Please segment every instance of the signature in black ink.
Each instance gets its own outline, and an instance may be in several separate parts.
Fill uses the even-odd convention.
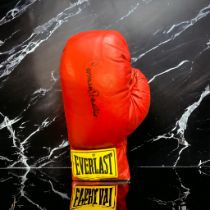
[[[96,104],[96,100],[95,98],[99,96],[99,91],[98,91],[93,87],[92,80],[92,76],[91,69],[88,67],[86,70],[88,85],[88,95],[89,95],[92,107],[93,115],[94,117],[98,117],[99,111],[99,109],[97,105]]]

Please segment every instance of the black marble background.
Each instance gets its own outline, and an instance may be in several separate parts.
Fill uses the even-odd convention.
[[[95,29],[115,29],[120,31],[126,38],[131,51],[133,66],[141,69],[149,80],[152,98],[150,112],[143,124],[128,138],[128,155],[130,163],[132,176],[129,192],[126,199],[128,209],[190,210],[209,210],[209,184],[210,148],[210,0],[78,0],[74,1],[66,0],[0,0],[0,169],[0,209],[60,210],[69,209],[71,193],[71,178],[69,166],[69,152],[59,77],[59,66],[61,53],[67,39],[72,35],[80,31]],[[196,167],[196,169],[186,169],[187,167]],[[166,169],[175,166],[176,169]],[[177,169],[179,167],[185,167],[185,169]],[[162,167],[153,169],[149,167]]]
[[[143,124],[128,138],[129,142],[128,155],[132,167],[141,166],[209,166],[210,162],[210,29],[210,0],[204,0],[105,0],[79,0],[75,1],[63,0],[56,1],[46,0],[28,0],[12,1],[0,0],[0,142],[0,167],[15,168],[24,167],[28,168],[47,167],[69,167],[69,152],[59,77],[59,66],[61,53],[67,39],[72,35],[80,31],[95,29],[115,29],[120,31],[126,38],[131,51],[133,66],[141,69],[149,80],[152,98],[150,112]]]

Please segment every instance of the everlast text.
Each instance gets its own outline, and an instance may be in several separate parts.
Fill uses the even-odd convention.
[[[117,176],[116,152],[114,148],[110,149],[100,150],[87,150],[83,151],[73,150],[71,155],[72,161],[72,167],[74,176],[78,177],[79,178],[96,179],[105,178],[103,179],[109,178],[113,178]]]

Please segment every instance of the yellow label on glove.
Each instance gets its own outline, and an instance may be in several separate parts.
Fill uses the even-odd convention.
[[[117,193],[117,186],[75,186],[72,192],[71,206],[71,210],[75,209],[86,210],[114,210],[116,209]]]
[[[80,179],[91,180],[108,179],[117,178],[118,174],[117,166],[116,149],[117,148],[108,148],[110,149],[92,150],[71,150],[72,171],[74,177],[76,177]]]

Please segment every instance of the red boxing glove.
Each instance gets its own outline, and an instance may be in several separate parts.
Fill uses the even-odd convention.
[[[61,62],[61,78],[63,93],[64,106],[67,124],[68,134],[71,150],[72,176],[74,180],[109,180],[113,179],[124,180],[129,180],[130,176],[128,163],[126,155],[127,145],[127,141],[126,137],[134,131],[144,119],[148,112],[150,101],[150,92],[147,80],[140,70],[132,68],[129,50],[126,41],[119,32],[111,30],[96,30],[94,31],[82,32],[70,38],[67,43],[64,49]]]

